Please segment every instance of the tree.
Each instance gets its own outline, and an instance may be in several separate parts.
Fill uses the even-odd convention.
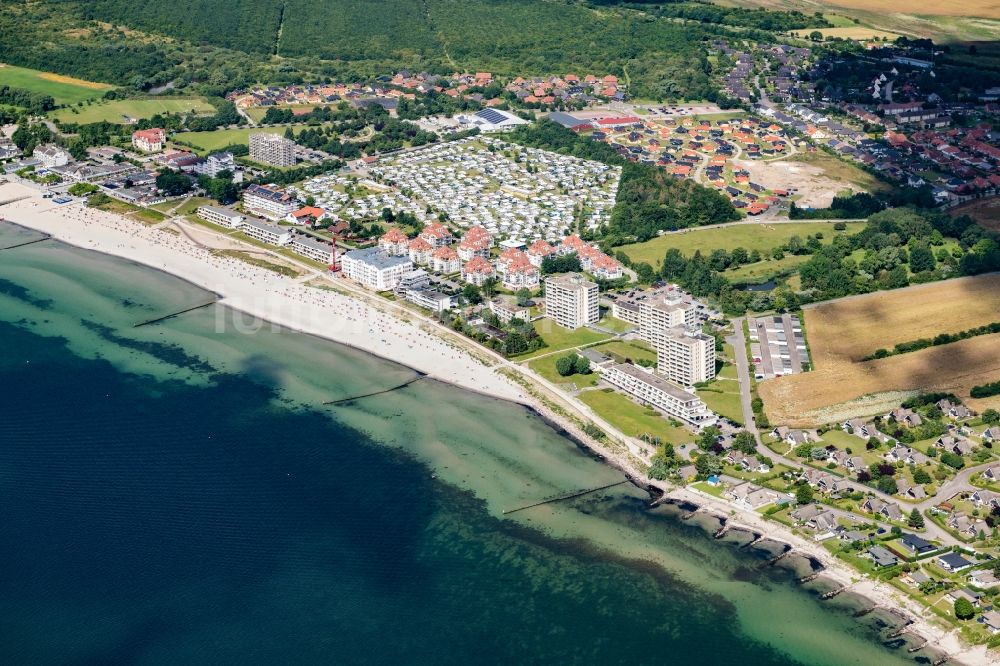
[[[169,196],[179,196],[184,194],[192,189],[193,185],[192,179],[184,174],[166,169],[156,177],[156,187],[165,194]]]
[[[720,473],[722,468],[721,461],[716,455],[709,453],[702,453],[696,461],[695,466],[699,476],[706,477]]]
[[[517,304],[522,307],[527,306],[531,301],[532,295],[530,290],[526,288],[521,288],[515,292],[515,296],[517,300]]]
[[[756,450],[756,442],[752,434],[747,431],[739,431],[734,437],[733,447],[737,450],[748,455],[753,454]]]
[[[796,501],[799,505],[803,505],[811,503],[814,495],[813,490],[809,484],[805,483],[797,487],[795,493]]]
[[[574,368],[576,373],[579,374],[586,375],[591,373],[590,360],[584,356],[577,356],[574,362]]]
[[[924,519],[919,510],[915,506],[911,512],[908,519],[908,525],[912,528],[919,529],[924,527]]]
[[[970,601],[963,597],[959,597],[954,603],[954,612],[957,619],[965,620],[973,618],[975,614],[975,609]]]
[[[983,422],[989,425],[997,425],[1000,421],[1000,411],[992,408],[988,408],[982,412],[982,418]]]
[[[715,426],[710,426],[702,430],[702,431],[699,435],[697,442],[699,448],[706,451],[712,448],[713,445],[717,443],[717,439],[721,434],[721,430]]]
[[[470,304],[477,304],[482,302],[482,296],[479,287],[473,284],[467,284],[463,289],[463,296]]]
[[[556,360],[556,369],[559,375],[565,377],[574,374],[576,361],[576,354],[571,354],[566,356],[561,357]]]
[[[898,489],[896,480],[891,476],[883,476],[878,479],[877,486],[884,493],[891,495],[896,493]]]
[[[809,33],[809,39],[813,41],[823,41],[823,33],[817,30],[815,30]]]

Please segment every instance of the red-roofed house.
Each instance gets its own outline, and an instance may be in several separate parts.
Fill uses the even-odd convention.
[[[449,245],[453,242],[454,238],[451,232],[442,224],[435,222],[427,225],[418,236],[429,243],[434,247],[439,247],[445,245]]]
[[[286,220],[294,224],[312,226],[317,222],[327,218],[327,212],[322,208],[314,206],[306,206],[286,216]]]
[[[605,254],[601,253],[599,257],[592,258],[590,272],[599,279],[612,280],[620,279],[623,275],[623,268],[620,262],[613,258]]]
[[[394,227],[388,230],[379,240],[378,246],[391,256],[406,256],[409,252],[409,238],[399,229]]]
[[[573,252],[579,252],[588,246],[577,234],[572,234],[565,237],[559,246],[556,247],[556,252],[560,255],[564,255]]]
[[[549,256],[553,255],[556,251],[552,246],[543,239],[538,239],[527,249],[526,254],[530,262],[535,266],[540,267],[544,259]]]
[[[432,256],[432,267],[434,271],[445,273],[454,273],[460,271],[461,263],[457,251],[453,248],[449,246],[442,246],[433,251]]]
[[[509,265],[504,273],[503,282],[503,286],[509,289],[518,289],[525,288],[532,289],[538,287],[540,280],[540,273],[538,268],[530,263],[525,255],[521,252],[521,256],[516,259]]]
[[[471,228],[458,244],[458,256],[463,261],[468,261],[477,256],[485,259],[489,257],[492,240],[487,232],[485,236],[478,234],[473,234]]]
[[[412,262],[419,265],[425,265],[430,262],[434,247],[426,240],[421,236],[411,240],[408,247],[409,255]]]
[[[488,279],[495,277],[495,271],[493,267],[487,260],[482,257],[476,256],[467,262],[462,266],[461,273],[463,281],[480,286]]]
[[[132,143],[135,148],[144,152],[157,152],[163,149],[166,138],[165,131],[161,128],[152,128],[145,130],[138,130],[132,133]]]

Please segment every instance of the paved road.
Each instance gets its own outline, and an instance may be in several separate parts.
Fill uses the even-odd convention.
[[[734,333],[726,339],[733,347],[741,393],[741,404],[744,417],[745,429],[753,434],[757,443],[757,452],[792,469],[803,469],[801,462],[786,457],[771,450],[764,445],[753,417],[749,363],[745,353],[745,338],[743,330],[743,318],[733,319]],[[851,490],[874,495],[885,501],[897,503],[906,514],[915,506],[922,511],[950,497],[960,490],[972,475],[987,468],[991,464],[985,464],[978,467],[965,470],[954,479],[943,486],[935,496],[913,506],[876,489],[849,479],[840,477]],[[925,536],[949,545],[957,545],[961,542],[930,520],[925,520]],[[872,521],[871,516],[861,515],[865,520]],[[847,515],[856,515],[846,512],[842,512]]]

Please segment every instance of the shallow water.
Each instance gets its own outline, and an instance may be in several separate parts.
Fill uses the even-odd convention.
[[[234,312],[215,305],[144,327],[134,323],[206,302],[212,295],[170,275],[50,241],[0,253],[0,405],[0,499],[5,529],[0,530],[0,663],[538,663],[656,663],[869,664],[912,663],[905,654],[882,647],[877,622],[856,620],[793,582],[801,573],[766,564],[772,550],[738,547],[744,540],[715,540],[697,521],[679,521],[676,507],[649,508],[649,496],[629,484],[511,514],[503,512],[568,492],[612,484],[624,477],[560,435],[528,410],[425,379],[390,393],[329,407],[321,403],[389,388],[415,376],[411,370],[314,337],[265,326],[250,335],[237,329]],[[0,225],[0,248],[12,244],[9,225]]]

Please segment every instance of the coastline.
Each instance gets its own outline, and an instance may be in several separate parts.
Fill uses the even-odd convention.
[[[346,345],[409,368],[428,377],[494,398],[518,403],[542,418],[546,423],[599,458],[624,472],[631,482],[647,491],[664,493],[662,497],[692,502],[710,513],[725,516],[727,521],[762,533],[823,564],[823,574],[883,608],[904,609],[913,621],[906,631],[929,640],[928,647],[936,647],[966,664],[998,663],[983,646],[965,647],[956,632],[935,628],[921,616],[922,607],[888,585],[871,580],[834,558],[820,545],[800,537],[786,527],[740,510],[721,500],[686,488],[678,488],[648,479],[625,456],[594,443],[571,419],[556,413],[544,403],[498,371],[501,366],[488,366],[459,346],[420,325],[393,315],[358,298],[307,286],[301,279],[281,276],[230,257],[218,257],[185,239],[116,214],[84,208],[78,204],[59,206],[41,198],[38,192],[22,185],[0,185],[3,194],[13,187],[35,196],[0,207],[2,216],[11,216],[11,223],[47,234],[54,240],[121,258],[168,273],[220,296],[217,304],[259,320]]]

